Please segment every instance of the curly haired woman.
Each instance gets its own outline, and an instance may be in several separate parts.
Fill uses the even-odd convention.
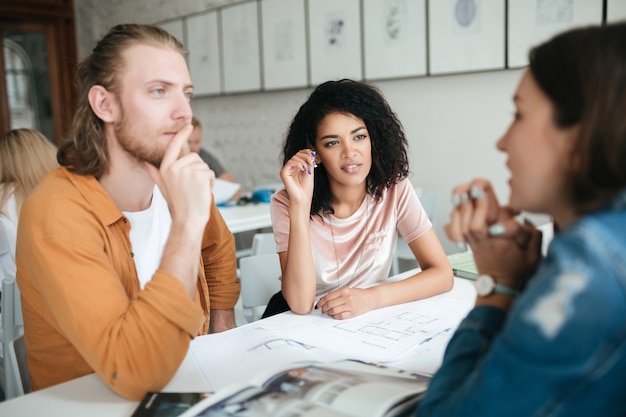
[[[380,92],[369,84],[347,80],[325,82],[317,87],[299,110],[292,122],[283,146],[283,166],[280,175],[285,187],[272,197],[271,208],[273,228],[282,270],[282,291],[273,297],[264,316],[268,316],[287,309],[299,314],[308,314],[314,307],[337,319],[350,318],[377,308],[429,297],[449,290],[453,282],[453,274],[445,253],[419,200],[411,183],[406,179],[408,172],[407,141],[401,124]],[[388,278],[398,233],[407,241],[422,271],[401,281],[389,282]]]

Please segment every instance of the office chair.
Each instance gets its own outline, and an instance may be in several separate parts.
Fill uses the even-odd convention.
[[[23,395],[30,392],[30,373],[27,366],[26,359],[26,350],[24,340],[24,336],[20,335],[10,343],[9,348],[8,356],[12,371],[13,377],[11,383],[13,387],[12,390],[15,397]]]
[[[12,398],[17,395],[13,381],[15,371],[12,368],[9,358],[10,347],[14,339],[15,339],[23,334],[23,320],[21,306],[19,289],[14,278],[4,278],[2,281],[2,290],[1,309],[2,327],[1,332],[3,356],[2,361],[2,384],[6,399]]]
[[[256,233],[253,237],[251,248],[251,255],[255,255],[276,253],[276,248],[273,231],[266,233]]]
[[[240,261],[241,303],[246,321],[251,322],[260,319],[264,309],[271,297],[282,288],[280,280],[281,272],[279,257],[277,253],[270,253],[250,256],[241,258]]]
[[[249,250],[249,254],[238,258],[240,260],[251,255],[272,254],[276,254],[276,249],[273,232],[257,232],[253,237],[251,246]],[[241,295],[235,307],[236,324],[241,325],[253,321],[251,316],[253,309],[244,309],[242,305]],[[238,277],[241,283],[241,265],[238,269]]]
[[[398,236],[396,250],[393,258],[390,276],[394,276],[400,273],[399,266],[399,260],[411,261],[416,263],[415,258],[410,248],[406,242],[402,237]],[[438,196],[436,192],[430,193],[422,193],[418,188],[416,190],[418,197],[434,228],[435,226],[437,203]]]

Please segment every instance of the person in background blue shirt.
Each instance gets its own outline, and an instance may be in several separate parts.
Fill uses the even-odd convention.
[[[214,171],[215,177],[230,182],[235,183],[237,182],[233,176],[228,172],[214,155],[201,147],[202,141],[202,126],[199,120],[194,116],[192,120],[193,129],[188,138],[189,151],[198,153],[203,161]]]
[[[601,27],[586,27],[565,32],[530,50],[530,64],[523,74],[513,100],[517,111],[509,128],[496,147],[507,154],[507,166],[511,172],[509,205],[501,207],[489,182],[478,178],[453,190],[454,206],[446,232],[451,240],[471,246],[478,269],[476,306],[461,324],[448,345],[443,362],[416,411],[416,416],[525,416],[626,416],[626,193],[626,21]],[[556,233],[545,258],[540,257],[541,233],[528,222],[517,222],[516,215],[522,211],[546,213],[553,217]]]

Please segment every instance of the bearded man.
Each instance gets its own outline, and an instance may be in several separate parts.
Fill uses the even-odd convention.
[[[149,391],[159,391],[170,381],[182,362],[194,337],[235,327],[233,308],[239,296],[234,240],[211,197],[215,175],[196,153],[185,151],[191,129],[193,89],[182,44],[163,29],[148,25],[127,24],[115,26],[77,67],[78,101],[71,134],[60,147],[57,156],[61,167],[43,180],[22,207],[17,244],[17,283],[21,292],[27,360],[34,391],[94,372],[116,393],[130,399],[140,399]]]

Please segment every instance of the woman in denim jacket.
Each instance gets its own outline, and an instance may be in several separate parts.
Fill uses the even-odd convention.
[[[500,206],[489,182],[480,178],[453,190],[454,207],[446,232],[449,238],[472,247],[479,273],[476,306],[459,327],[448,346],[442,363],[417,411],[417,416],[626,416],[626,180],[626,22],[602,27],[586,27],[564,33],[531,50],[529,68],[524,72],[514,97],[516,113],[508,130],[496,146],[507,155],[507,165],[511,173],[509,205]],[[514,217],[522,211],[548,213],[554,221],[556,233],[545,258],[540,257],[541,233],[528,222],[521,224]]]

